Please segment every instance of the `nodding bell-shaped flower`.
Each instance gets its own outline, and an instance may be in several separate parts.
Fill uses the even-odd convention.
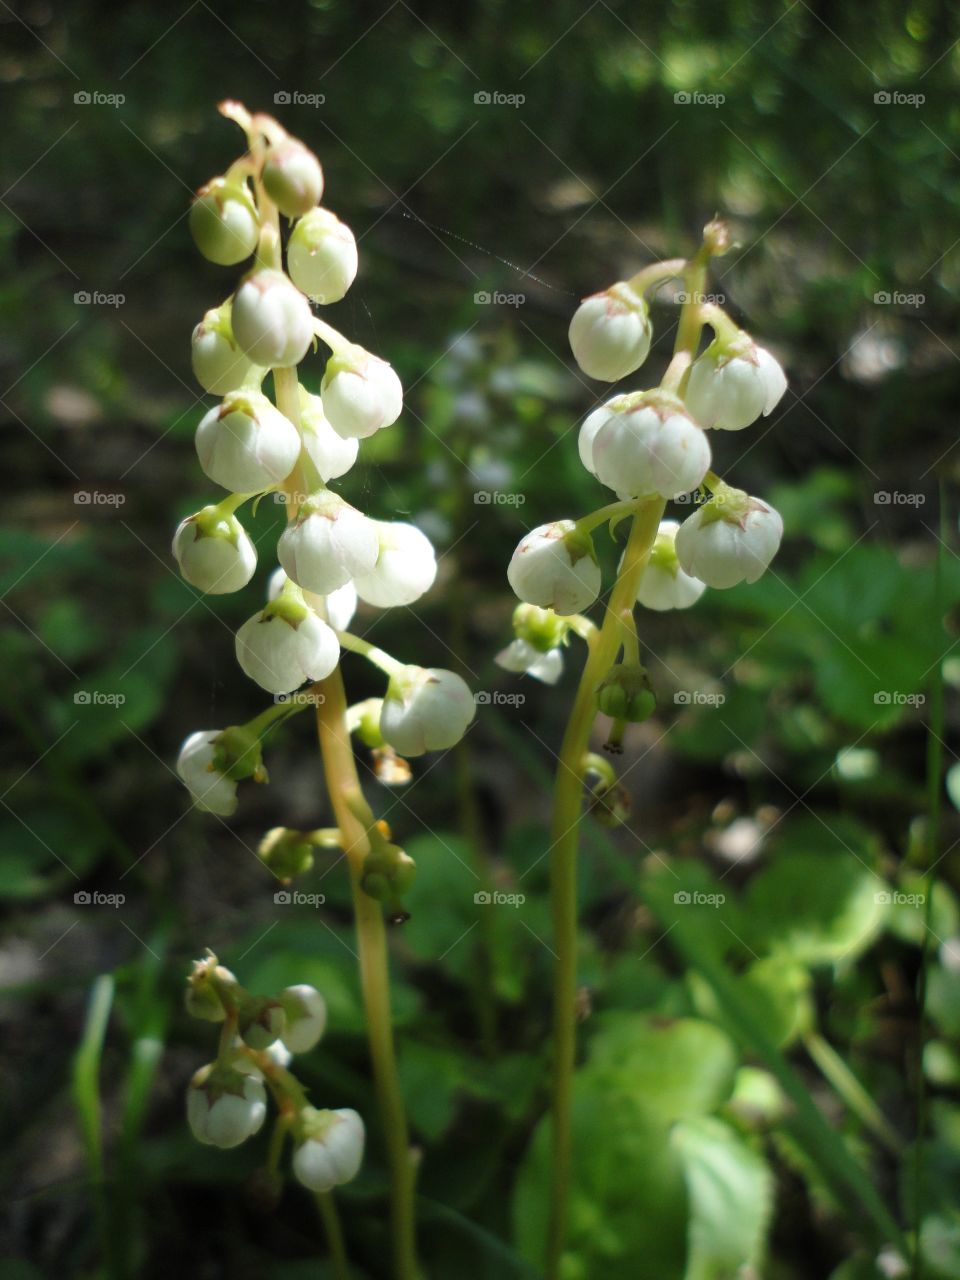
[[[570,626],[552,610],[529,604],[519,604],[513,613],[515,639],[495,657],[495,661],[502,669],[516,673],[528,674],[546,684],[556,684],[564,668],[562,647],[566,642]]]
[[[191,793],[197,808],[223,816],[231,816],[237,808],[237,782],[250,776],[259,781],[265,780],[259,741],[242,727],[233,727],[227,730],[197,731],[188,736],[181,747],[177,763],[177,772]]]
[[[280,270],[259,269],[247,276],[240,285],[232,304],[232,326],[236,341],[252,362],[261,367],[288,367],[298,364],[304,357],[313,339],[313,319],[308,300]]]
[[[305,294],[319,304],[328,305],[343,299],[356,277],[358,269],[358,251],[353,231],[329,210],[317,208],[302,216],[293,228],[287,245],[287,266],[292,280]]]
[[[357,608],[358,598],[356,588],[351,581],[322,597],[323,613],[330,626],[336,631],[347,631]],[[272,601],[278,598],[284,586],[289,580],[283,568],[278,568],[271,576],[268,585],[268,599]],[[318,608],[312,597],[309,603]]]
[[[318,159],[306,146],[294,139],[288,139],[269,149],[263,166],[262,181],[267,194],[285,216],[292,218],[305,214],[320,202],[323,192],[323,173]]]
[[[289,474],[299,457],[301,440],[295,426],[260,393],[236,391],[225,396],[221,404],[208,412],[198,426],[195,440],[197,454],[203,471],[214,482],[236,493],[255,493],[281,483]]]
[[[690,607],[697,602],[706,588],[705,583],[687,573],[680,567],[675,548],[676,535],[680,525],[676,520],[662,520],[649,559],[640,580],[637,593],[637,602],[646,608],[657,611],[666,611]]]
[[[254,545],[235,515],[223,513],[218,506],[208,505],[199,512],[182,520],[173,537],[172,550],[185,580],[207,594],[224,594],[239,590],[251,580],[257,563],[257,557]]]
[[[619,282],[602,292],[584,299],[572,318],[569,328],[569,342],[575,358],[582,371],[590,377],[603,381],[614,382],[637,370],[644,362],[649,352],[652,334],[648,305],[644,297],[625,282]]]
[[[389,363],[358,348],[353,348],[349,353],[332,355],[328,362],[321,385],[321,394],[326,415],[335,431],[344,438],[367,438],[396,421],[402,410],[403,399],[402,386],[396,373]]]
[[[319,681],[330,675],[339,661],[340,647],[334,630],[304,602],[302,592],[292,583],[288,583],[276,600],[268,603],[264,609],[243,624],[236,636],[236,655],[239,664],[246,674],[264,689],[276,695],[290,693],[308,681]]]
[[[293,1157],[293,1171],[299,1182],[310,1190],[316,1192],[327,1192],[355,1177],[362,1163],[365,1133],[362,1119],[357,1112],[351,1109],[326,1110],[322,1111],[307,1106],[300,1113],[297,1123],[299,1141]]]
[[[195,1074],[187,1090],[187,1115],[189,1126],[195,1138],[201,1143],[227,1149],[236,1147],[259,1131],[266,1116],[266,1097],[263,1084],[255,1075],[209,1063]]]
[[[250,256],[256,249],[260,230],[259,217],[252,197],[245,184],[222,177],[217,177],[200,189],[190,210],[189,223],[192,236],[200,252],[210,261],[225,266],[238,264]]]
[[[410,757],[451,747],[462,738],[475,715],[474,697],[466,683],[456,674],[447,670],[408,665],[391,677],[381,710],[380,729],[384,740],[403,756]]]
[[[303,446],[323,482],[338,478],[347,473],[356,461],[359,449],[359,441],[355,439],[344,439],[333,429],[324,412],[321,397],[309,394],[301,385],[300,392],[300,423]]]
[[[787,380],[780,365],[773,355],[742,332],[732,341],[714,340],[692,365],[684,398],[689,411],[702,427],[729,430],[740,430],[754,423],[761,415],[768,416],[779,402],[787,388]]]
[[[279,994],[279,1001],[283,1008],[286,1020],[282,1038],[283,1043],[291,1053],[304,1053],[313,1049],[321,1038],[326,1027],[327,1009],[323,996],[311,985],[299,984],[287,988]]]
[[[253,367],[248,357],[239,348],[234,338],[230,321],[230,302],[208,311],[193,332],[191,344],[191,361],[194,375],[205,391],[221,396],[238,389],[244,382]]]
[[[601,572],[590,535],[579,531],[574,521],[567,519],[540,526],[529,532],[519,543],[511,559],[507,573],[509,583],[520,600],[565,615],[578,613],[592,605],[598,597],[601,585]]]
[[[677,532],[675,540],[676,555],[683,571],[718,589],[730,588],[742,582],[753,583],[762,576],[778,550],[783,532],[783,523],[779,514],[770,506],[740,490],[723,485],[717,487],[716,495],[685,520]]]
[[[319,595],[328,595],[357,576],[370,572],[375,566],[379,552],[379,541],[374,523],[340,497],[327,489],[310,496],[300,507],[296,520],[287,527],[278,542],[278,559],[289,578],[304,590]]]
[[[622,400],[600,426],[592,442],[592,462],[598,480],[619,494],[638,496],[657,494],[665,498],[673,498],[699,487],[710,465],[711,453],[706,436],[677,397],[661,390]]]
[[[495,662],[504,670],[519,674],[527,674],[549,685],[556,684],[562,674],[563,666],[563,654],[559,647],[542,654],[527,641],[516,638],[495,656]]]
[[[374,521],[379,541],[379,551],[377,560],[371,571],[356,578],[355,585],[359,597],[369,604],[382,608],[413,604],[432,586],[436,577],[437,567],[434,549],[428,537],[414,525],[402,522]]]

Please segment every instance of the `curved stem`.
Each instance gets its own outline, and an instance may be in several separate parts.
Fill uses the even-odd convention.
[[[315,1198],[323,1225],[329,1249],[335,1280],[350,1280],[351,1271],[338,1210],[332,1193],[317,1193]]]
[[[575,522],[579,532],[590,533],[607,521],[636,512],[638,505],[638,499],[631,498],[606,505],[580,518]]]
[[[689,265],[686,259],[677,258],[652,264],[640,270],[627,283],[635,292],[642,293],[652,286],[660,284],[673,277],[682,276]]]
[[[364,657],[388,676],[392,676],[401,672],[406,665],[371,643],[347,631],[337,631],[337,636],[341,647]]]
[[[397,1073],[389,989],[388,957],[383,914],[379,904],[362,891],[361,884],[362,866],[370,848],[368,832],[375,820],[361,789],[346,721],[346,697],[339,667],[319,687],[324,697],[317,704],[318,730],[328,788],[349,865],[358,940],[361,982],[375,1085],[390,1167],[392,1235],[395,1280],[416,1280],[418,1274],[415,1253],[414,1205],[414,1167],[409,1146],[406,1116]]]

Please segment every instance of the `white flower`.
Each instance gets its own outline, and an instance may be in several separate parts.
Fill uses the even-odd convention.
[[[266,1116],[266,1097],[263,1083],[255,1075],[209,1064],[196,1073],[187,1090],[187,1115],[189,1126],[195,1138],[202,1143],[226,1149],[233,1148],[258,1132]]]
[[[509,583],[520,600],[553,610],[561,616],[577,613],[591,606],[597,598],[601,585],[601,573],[590,538],[576,533],[576,523],[571,520],[562,520],[540,526],[529,532],[518,545],[509,564],[507,575]]]
[[[616,492],[636,496],[658,494],[666,498],[674,498],[699,486],[710,465],[711,455],[706,435],[685,411],[681,402],[659,396],[656,401],[644,400],[634,406],[615,409],[601,425],[592,443],[592,459],[598,480]]]
[[[287,248],[287,265],[291,278],[299,289],[320,304],[332,304],[343,298],[355,279],[358,268],[358,250],[352,230],[329,210],[317,208],[298,220],[291,233]]]
[[[288,367],[298,364],[304,357],[313,339],[313,319],[308,300],[281,271],[261,269],[246,277],[239,287],[232,304],[232,326],[236,342],[254,363],[262,367]]]
[[[352,581],[324,596],[315,596],[310,592],[307,602],[324,616],[335,631],[346,631],[349,627],[357,608],[358,598],[356,589]],[[281,567],[274,571],[268,583],[268,599],[272,601],[277,599],[289,579]]]
[[[357,349],[349,355],[334,355],[328,361],[321,387],[324,410],[335,431],[344,438],[366,438],[395,422],[402,411],[402,385],[391,365],[378,357]]]
[[[262,181],[267,194],[285,216],[292,218],[305,214],[320,202],[323,191],[323,176],[320,164],[316,156],[300,142],[290,139],[270,149],[263,166]]]
[[[191,361],[194,375],[205,391],[222,396],[240,387],[253,366],[246,354],[239,349],[233,337],[229,322],[229,307],[226,316],[222,307],[207,312],[201,322],[194,328],[191,344]]]
[[[257,563],[256,549],[235,515],[221,516],[217,507],[211,505],[182,521],[175,532],[172,549],[183,577],[189,583],[208,594],[223,594],[239,590],[251,580]]]
[[[437,567],[434,549],[428,537],[416,526],[401,522],[379,522],[374,522],[379,541],[379,552],[376,563],[371,571],[356,578],[355,585],[359,597],[369,604],[383,608],[412,604],[431,587],[436,577]]]
[[[256,250],[260,228],[256,208],[246,185],[219,177],[214,179],[199,191],[190,211],[189,222],[191,233],[200,252],[209,260],[219,265],[235,265],[250,256]]]
[[[685,520],[676,534],[675,548],[680,565],[685,572],[698,578],[711,587],[725,589],[744,581],[752,584],[762,575],[775,555],[782,537],[783,523],[779,514],[766,504],[739,491],[725,488]]]
[[[243,624],[236,636],[236,657],[243,671],[264,689],[274,694],[287,694],[298,688],[306,681],[323,680],[334,670],[339,660],[339,644],[334,630],[306,605],[299,605],[285,594]]]
[[[475,716],[475,702],[469,687],[457,674],[443,669],[426,669],[411,665],[391,679],[381,712],[380,729],[385,740],[403,756],[418,756],[428,751],[448,749],[461,739]]]
[[[359,441],[355,439],[344,439],[335,431],[325,416],[321,397],[309,394],[301,386],[300,393],[300,423],[303,446],[323,482],[340,477],[348,472],[358,458]]]
[[[370,572],[376,563],[379,550],[379,540],[373,522],[332,492],[323,490],[301,505],[296,520],[288,526],[279,539],[278,558],[287,575],[304,590],[320,595],[328,595],[355,577]]]
[[[732,353],[714,341],[692,365],[684,399],[689,410],[701,427],[731,430],[740,430],[754,423],[761,415],[768,416],[786,391],[786,378],[777,360],[766,350],[748,340],[737,344]]]
[[[233,814],[237,807],[237,782],[213,767],[214,742],[220,736],[221,730],[195,732],[188,736],[181,747],[177,763],[177,772],[191,794],[198,809],[226,817]]]
[[[562,674],[563,664],[563,653],[559,647],[542,652],[525,639],[517,638],[495,656],[495,662],[502,668],[510,672],[527,674],[549,685],[555,684]]]
[[[306,1107],[300,1116],[306,1139],[297,1146],[292,1162],[295,1175],[304,1186],[315,1192],[326,1192],[355,1178],[362,1162],[365,1136],[363,1121],[357,1112],[351,1109],[341,1109],[321,1112]]]
[[[319,1041],[325,1029],[327,1017],[326,1005],[322,995],[310,985],[299,984],[286,989],[278,996],[286,1017],[285,1029],[282,1035],[282,1042],[291,1053],[302,1053],[310,1051]]]
[[[637,602],[645,607],[657,611],[665,611],[690,607],[700,598],[705,589],[705,583],[686,573],[679,565],[674,545],[679,523],[674,520],[663,520],[660,525],[650,557],[641,577],[637,593]]]
[[[201,421],[196,432],[196,449],[202,469],[211,480],[234,492],[253,493],[274,486],[286,478],[296,463],[301,447],[301,439],[294,425],[259,392],[230,392],[218,407],[210,410]]]
[[[569,340],[575,359],[584,373],[595,379],[613,382],[633,372],[641,366],[648,354],[652,335],[648,306],[642,295],[637,293],[624,281],[584,300],[572,318],[569,328]]]

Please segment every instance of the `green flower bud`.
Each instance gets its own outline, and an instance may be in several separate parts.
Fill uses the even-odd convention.
[[[529,604],[521,604],[514,610],[513,619],[514,634],[517,638],[526,642],[540,653],[548,653],[565,643],[570,629],[567,620],[559,616],[551,609]]]
[[[652,715],[656,707],[656,698],[653,694],[646,671],[639,665],[618,664],[611,668],[597,690],[597,702],[599,711],[613,719],[641,723]]]
[[[204,959],[196,961],[188,978],[185,996],[185,1006],[189,1015],[205,1021],[220,1022],[225,1020],[227,1003],[232,1003],[231,997],[238,997],[241,990],[234,975],[227,969],[219,964],[215,955],[209,951]]]
[[[201,188],[191,208],[189,219],[191,233],[198,248],[205,258],[219,265],[234,265],[243,261],[255,251],[260,231],[259,217],[253,200],[246,186],[219,176]]]
[[[309,833],[283,827],[278,827],[268,831],[261,841],[258,850],[258,855],[281,882],[288,883],[296,877],[304,874],[310,870],[314,864],[313,845]]]
[[[256,782],[265,780],[266,774],[262,761],[262,752],[259,737],[246,726],[231,726],[220,733],[213,743],[213,769],[237,782],[252,776]]]

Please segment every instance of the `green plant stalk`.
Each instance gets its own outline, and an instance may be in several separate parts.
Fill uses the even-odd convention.
[[[351,1280],[351,1271],[338,1210],[332,1193],[317,1193],[316,1201],[328,1244],[335,1280]]]
[[[104,1272],[108,1277],[122,1277],[121,1260],[116,1249],[111,1213],[106,1190],[103,1154],[102,1115],[99,1087],[99,1074],[105,1037],[115,989],[112,975],[104,974],[95,980],[91,989],[83,1036],[74,1059],[72,1077],[72,1092],[88,1163]]]
[[[625,619],[633,613],[640,578],[650,555],[666,504],[658,497],[637,505],[623,559],[601,629],[592,639],[559,754],[555,785],[551,840],[551,900],[556,961],[554,971],[554,1046],[552,1096],[552,1147],[550,1205],[546,1263],[546,1280],[558,1280],[567,1233],[568,1205],[572,1166],[571,1103],[576,1050],[577,892],[577,858],[582,811],[583,763],[596,713],[596,688],[614,661],[623,641]],[[702,324],[699,307],[691,300],[682,306],[672,362],[664,380],[677,390],[698,345]],[[688,297],[694,300],[703,293],[710,252],[705,243],[683,273]]]
[[[803,1037],[804,1046],[815,1064],[847,1106],[887,1149],[897,1156],[902,1156],[904,1145],[900,1137],[889,1123],[877,1104],[841,1056],[825,1038],[817,1032],[813,1031]]]
[[[346,726],[346,697],[339,667],[317,687],[323,696],[317,706],[317,722],[328,790],[343,840],[349,867],[359,948],[360,974],[374,1079],[390,1167],[392,1238],[395,1280],[417,1280],[414,1214],[414,1166],[410,1152],[406,1115],[398,1078],[392,1028],[385,922],[381,905],[361,889],[362,864],[370,850],[368,831],[375,822],[359,783],[351,742]]]

